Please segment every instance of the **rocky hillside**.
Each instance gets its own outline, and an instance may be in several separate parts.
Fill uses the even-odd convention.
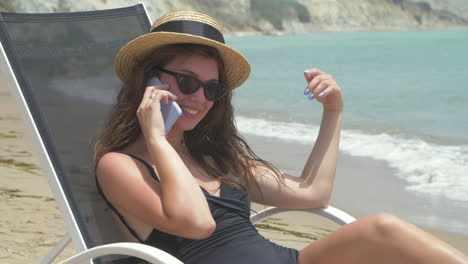
[[[13,8],[12,0],[4,0],[0,2],[0,12],[14,12],[15,10],[14,6]]]
[[[299,25],[294,23],[299,28],[303,27],[314,26],[320,30],[333,31],[364,31],[400,30],[437,29],[460,28],[467,28],[468,24],[468,17],[464,17],[458,16],[447,10],[443,9],[439,10],[434,8],[427,2],[420,1],[416,2],[405,0],[310,0],[298,0],[308,8],[312,18],[311,23]]]
[[[468,0],[426,0],[424,1],[430,4],[432,8],[439,10],[445,10],[450,12],[460,17],[467,19],[468,17]],[[410,0],[413,2],[417,2],[421,0],[419,0]]]
[[[172,10],[194,10],[207,13],[220,20],[228,33],[265,33],[269,34],[284,33],[295,33],[319,31],[376,31],[399,30],[440,29],[468,28],[468,0],[145,0],[144,2],[151,17],[155,18]],[[12,10],[18,12],[59,12],[78,11],[113,8],[127,6],[141,2],[141,0],[43,0],[39,1],[23,0],[1,0],[0,7],[4,10]]]

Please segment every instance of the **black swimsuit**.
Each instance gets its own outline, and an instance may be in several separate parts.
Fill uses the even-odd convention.
[[[105,197],[98,183],[97,185],[98,191],[104,198],[107,203],[121,219],[123,223],[129,230],[132,235],[142,243],[156,247],[169,253],[177,258],[186,264],[240,264],[293,264],[298,263],[298,251],[294,249],[286,248],[271,242],[260,235],[255,227],[250,221],[250,201],[247,192],[239,190],[228,185],[222,183],[220,187],[220,197],[210,195],[205,189],[201,187],[209,205],[213,217],[216,223],[216,229],[212,235],[205,239],[190,239],[177,236],[162,232],[156,229],[152,231],[146,240],[142,240],[138,235],[126,222],[122,216]],[[148,169],[153,178],[159,181],[158,177],[150,165],[144,160],[136,156],[126,153],[122,153],[128,155],[142,162]]]

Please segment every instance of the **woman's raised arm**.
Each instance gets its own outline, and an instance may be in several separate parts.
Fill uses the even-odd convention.
[[[256,178],[260,187],[260,191],[253,188],[251,194],[253,200],[260,203],[279,207],[300,209],[324,207],[328,205],[330,199],[336,171],[339,149],[339,142],[341,127],[343,104],[341,89],[331,75],[324,73],[317,69],[311,69],[304,72],[306,80],[308,84],[304,93],[311,100],[315,99],[323,105],[323,114],[319,133],[313,149],[308,158],[302,173],[299,177],[283,174],[284,178],[284,186],[274,178],[274,172],[266,168],[255,169],[257,176]]]

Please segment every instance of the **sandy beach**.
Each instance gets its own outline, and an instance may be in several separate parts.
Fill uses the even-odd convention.
[[[58,241],[66,231],[65,224],[50,190],[47,178],[40,167],[29,136],[12,97],[8,96],[8,92],[4,86],[0,86],[0,212],[2,216],[0,222],[0,263],[38,263]],[[75,250],[69,245],[66,250],[57,260],[64,259]]]
[[[51,249],[66,231],[65,224],[50,190],[47,179],[39,165],[36,154],[17,108],[15,102],[6,87],[0,84],[0,212],[2,216],[0,220],[0,262],[13,264],[38,263]],[[270,239],[284,245],[294,247],[299,249],[316,239],[336,229],[336,225],[326,220],[306,214],[297,212],[278,215],[262,223],[261,232]],[[286,162],[282,155],[271,155],[271,144],[268,140],[252,137],[247,138],[259,155],[278,165],[282,169],[289,171],[297,170],[297,162],[301,162],[302,157],[289,157]],[[435,235],[468,254],[468,237],[452,233],[428,230]],[[359,161],[343,157],[340,161],[341,166],[338,170],[338,174],[342,174],[345,167],[349,169],[349,163],[355,164]],[[382,171],[386,166],[378,163],[371,163],[361,160],[361,166],[368,165],[370,170]],[[334,198],[346,192],[346,182],[338,181],[335,189]],[[65,251],[56,259],[55,263],[73,254],[74,248],[69,244]],[[274,146],[278,150],[287,151],[287,146]],[[340,208],[342,209],[356,215],[351,208]],[[253,210],[260,210],[262,206],[254,205]],[[347,175],[360,172],[347,170]],[[338,204],[339,208],[345,204]]]

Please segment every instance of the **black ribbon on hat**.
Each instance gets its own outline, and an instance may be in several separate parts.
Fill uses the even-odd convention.
[[[220,31],[211,25],[196,21],[184,20],[180,20],[178,21],[171,21],[161,24],[154,28],[151,32],[169,32],[189,34],[207,38],[221,43],[225,44],[224,38]]]

